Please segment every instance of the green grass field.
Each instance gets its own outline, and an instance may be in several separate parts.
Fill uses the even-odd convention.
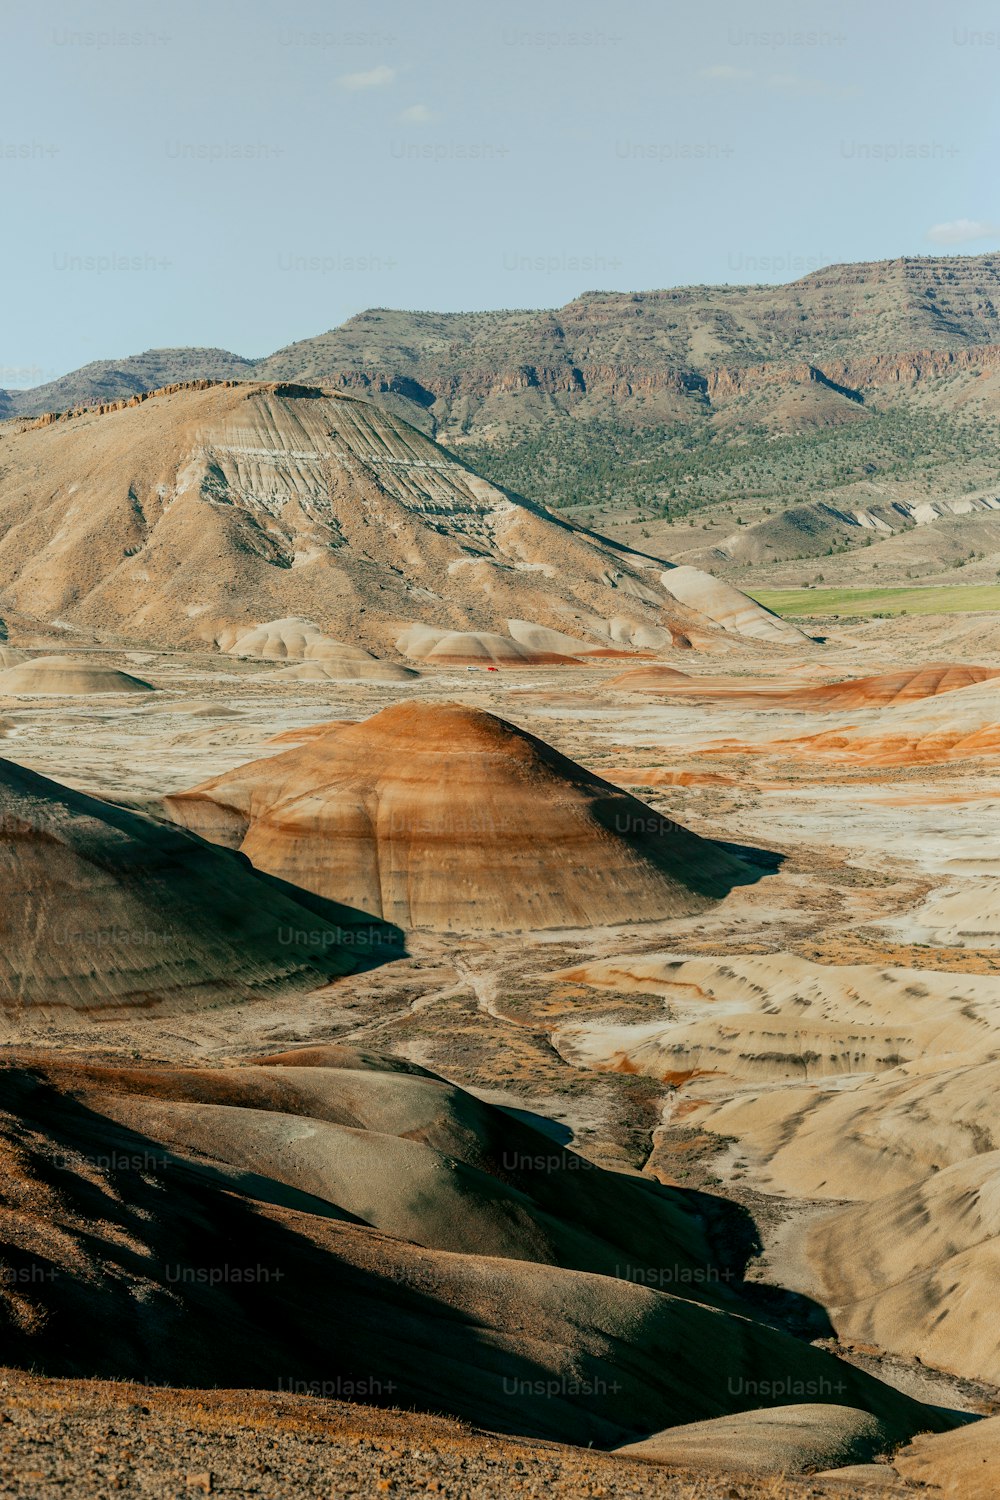
[[[840,617],[913,614],[950,614],[981,611],[1000,611],[1000,584],[915,588],[858,589],[803,589],[746,591],[763,606],[784,617]]]

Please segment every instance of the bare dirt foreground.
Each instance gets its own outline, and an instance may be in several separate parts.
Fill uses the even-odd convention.
[[[335,1496],[434,1495],[446,1500],[493,1500],[503,1494],[534,1498],[616,1497],[627,1500],[797,1500],[850,1493],[843,1480],[769,1479],[735,1474],[719,1477],[662,1467],[577,1448],[500,1437],[446,1420],[334,1401],[251,1392],[185,1391],[104,1382],[46,1381],[13,1370],[0,1372],[0,1496],[108,1500],[128,1492],[179,1500],[204,1493],[278,1500],[299,1496],[327,1500]],[[863,1493],[873,1499],[910,1492],[891,1469],[865,1476]]]
[[[255,1375],[256,1390],[178,1391],[149,1365],[147,1385],[59,1378],[99,1370],[45,1337],[45,1317],[66,1318],[71,1276],[107,1288],[105,1309],[128,1306],[139,1246],[155,1244],[158,1186],[130,1205],[115,1174],[67,1186],[39,1133],[10,1138],[32,1161],[21,1199],[2,1188],[7,1244],[36,1216],[59,1226],[62,1281],[33,1302],[25,1288],[0,1374],[0,1494],[13,1496],[497,1494],[728,1497],[919,1494],[978,1497],[995,1493],[1000,1336],[991,1291],[998,1276],[1000,1141],[995,1115],[1000,1025],[1000,677],[972,640],[942,663],[929,636],[919,661],[900,621],[801,648],[750,645],[736,657],[660,653],[676,671],[622,681],[622,662],[469,673],[422,663],[420,678],[387,682],[312,680],[264,663],[189,652],[91,652],[95,665],[139,679],[150,690],[28,695],[0,687],[3,756],[70,789],[67,816],[106,798],[116,850],[140,821],[173,859],[172,801],[196,788],[240,784],[239,817],[199,823],[203,838],[251,855],[238,880],[305,905],[302,927],[319,931],[323,852],[308,814],[338,839],[375,768],[336,731],[391,707],[452,703],[501,716],[622,792],[652,810],[657,837],[675,821],[700,841],[713,839],[746,877],[641,923],[610,907],[601,924],[490,932],[517,863],[493,862],[479,826],[475,896],[493,915],[480,931],[450,932],[442,920],[310,977],[260,951],[253,983],[222,984],[230,960],[198,951],[215,988],[206,1003],[94,1007],[93,975],[70,944],[56,955],[69,1003],[7,1005],[0,1018],[12,1065],[63,1090],[66,1132],[110,1121],[196,1163],[174,1181],[199,1204],[214,1193],[272,1205],[261,1217],[309,1216],[323,1242],[348,1244],[355,1225],[375,1226],[383,1252],[474,1284],[476,1257],[520,1268],[502,1337],[543,1306],[552,1326],[583,1328],[574,1303],[530,1302],[524,1288],[633,1283],[592,1328],[638,1327],[647,1289],[672,1292],[678,1329],[728,1320],[751,1331],[762,1362],[840,1355],[862,1394],[836,1408],[745,1400],[702,1411],[684,1381],[634,1365],[636,1393],[660,1380],[678,1416],[627,1441],[619,1411],[605,1413],[604,1446],[646,1444],[640,1456],[494,1433],[492,1420],[459,1421],[347,1401],[285,1392]],[[449,1212],[430,1148],[481,1174],[486,1126],[468,1103],[421,1107],[323,1080],[324,1055],[284,1063],[274,1054],[341,1046],[434,1074],[600,1168],[626,1193],[662,1185],[696,1208],[711,1245],[683,1252],[704,1268],[695,1292],[617,1248],[606,1265],[575,1220],[600,1174],[577,1173],[564,1204],[537,1199],[513,1236],[500,1190],[468,1175]],[[419,1222],[385,1192],[368,1204],[363,1153],[376,1138],[384,1180],[428,1187]],[[124,994],[138,965],[126,931],[140,919],[126,907],[107,929],[89,912],[93,943],[123,948],[114,970]],[[246,1073],[282,1090],[281,1135],[247,1094]],[[320,1123],[354,1144],[330,1156],[343,1178],[301,1146]],[[267,762],[303,747],[291,788],[268,783]],[[114,1235],[88,1240],[88,1194],[100,1192]],[[480,783],[490,829],[502,822],[502,787]],[[216,1069],[213,1095],[197,1094],[187,1069]],[[987,1421],[921,1420],[914,1403]],[[554,892],[573,850],[568,852],[539,871]],[[138,1084],[91,1075],[99,1068],[144,1070]],[[25,1374],[36,1336],[50,1377]],[[165,906],[171,932],[201,916]],[[881,1413],[871,1375],[900,1402]],[[206,1370],[225,1338],[206,1328]],[[365,859],[385,856],[369,820]],[[93,848],[73,848],[73,881]],[[617,1208],[600,1233],[626,1233]],[[755,1404],[784,1413],[760,1423]],[[449,910],[446,880],[434,909]]]

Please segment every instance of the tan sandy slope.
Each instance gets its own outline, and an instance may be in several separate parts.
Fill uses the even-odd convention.
[[[556,1043],[566,1055],[594,1066],[627,1068],[665,1079],[678,1075],[724,1075],[731,1079],[795,1082],[866,1073],[884,1073],[931,1050],[941,1064],[980,1059],[986,1046],[1000,1046],[1000,1008],[996,1008],[997,984],[993,977],[884,969],[863,965],[824,966],[786,952],[762,957],[690,958],[654,955],[598,961],[563,971],[558,977],[600,987],[661,995],[669,1008],[669,1019],[635,1025],[571,1024],[557,1032]]]
[[[270,623],[299,618],[333,639],[384,655],[407,626],[418,623],[443,631],[490,631],[505,635],[507,620],[527,621],[602,645],[648,633],[658,646],[689,639],[708,644],[734,630],[802,643],[801,632],[691,567],[678,570],[677,594],[663,563],[620,547],[489,484],[400,419],[359,400],[297,385],[195,384],[122,405],[4,430],[0,442],[0,608],[134,639],[174,645],[237,640]]]
[[[447,631],[416,624],[403,632],[396,643],[398,649],[410,659],[439,666],[460,666],[479,665],[503,667],[528,667],[541,665],[572,664],[574,658],[545,646],[540,647],[527,644],[495,632],[477,631]],[[545,635],[557,633],[541,632]]]
[[[928,1054],[874,1078],[866,1074],[835,1087],[802,1086],[768,1090],[750,1089],[723,1103],[692,1102],[686,1117],[702,1127],[739,1140],[761,1186],[770,1193],[823,1200],[856,1199],[869,1202],[914,1185],[978,1154],[1000,1151],[994,1099],[1000,1083],[1000,1061],[993,1059],[994,1033],[984,1027],[982,1053],[960,1061]],[[991,1000],[996,981],[983,977],[980,992]],[[914,987],[925,981],[927,971],[911,974]]]
[[[894,1466],[903,1477],[912,1484],[928,1487],[926,1492],[932,1497],[939,1493],[947,1500],[993,1500],[997,1492],[997,1476],[1000,1471],[1000,1417],[994,1417],[947,1434],[920,1437],[896,1455]]]
[[[856,1208],[838,1210],[812,1227],[804,1242],[810,1268],[840,1334],[890,1348],[937,1368],[1000,1385],[1000,1318],[991,1292],[1000,1277],[1000,1151],[992,1151],[932,1173],[922,1183]]]
[[[804,1403],[753,1410],[700,1423],[680,1425],[618,1450],[624,1455],[638,1457],[681,1468],[759,1472],[782,1475],[870,1462],[894,1447],[891,1429],[867,1412],[819,1403]]]
[[[950,1426],[950,1419],[797,1339],[709,1304],[578,1267],[620,1237],[642,1246],[641,1226],[666,1265],[676,1253],[662,1233],[674,1223],[697,1255],[697,1233],[680,1195],[645,1183],[577,1171],[548,1137],[418,1077],[369,1060],[354,1068],[115,1069],[28,1055],[8,1058],[0,1074],[0,1133],[5,1195],[0,1241],[11,1274],[0,1285],[0,1313],[7,1361],[55,1374],[114,1374],[176,1383],[276,1388],[280,1380],[319,1381],[329,1394],[459,1416],[502,1430],[602,1446],[620,1445],[670,1426],[777,1403],[776,1390],[802,1389],[827,1402],[872,1413],[891,1442]],[[326,1131],[357,1133],[353,1153],[342,1161],[309,1145]],[[398,1156],[410,1146],[419,1160],[441,1148],[437,1170],[400,1173]],[[466,1233],[463,1251],[432,1248],[443,1233]],[[542,1247],[563,1248],[544,1262],[523,1258],[540,1233]],[[396,1215],[389,1233],[372,1222],[385,1212]],[[459,1193],[469,1218],[464,1231],[454,1194]],[[594,1199],[575,1184],[593,1176]],[[516,1255],[496,1255],[498,1234]]]
[[[902,940],[914,943],[981,950],[1000,946],[1000,882],[989,878],[976,881],[969,881],[959,888],[941,890],[915,908],[882,924],[885,931],[896,934]]]
[[[320,681],[406,681],[418,676],[416,672],[392,662],[382,661],[360,647],[335,640],[318,629],[311,621],[293,617],[285,619],[269,621],[247,632],[235,626],[222,630],[215,643],[231,655],[252,659],[296,662],[285,675],[293,680]]]
[[[290,989],[306,990],[353,966],[352,948],[331,907],[326,917],[301,906],[295,896],[260,877],[239,857],[171,828],[68,789],[5,760],[0,767],[0,1019],[4,1040],[50,1025],[71,1026],[89,1017],[144,1010],[173,1011],[221,1004]]]
[[[0,692],[18,696],[58,696],[115,693],[142,693],[152,691],[152,685],[130,674],[114,668],[98,659],[81,656],[45,656],[23,661],[0,672]]]
[[[824,1305],[838,1335],[956,1376],[1000,1385],[997,1310],[986,1290],[1000,1277],[1000,1159],[994,1110],[1000,1059],[1000,986],[994,973],[954,973],[864,965],[819,965],[787,953],[764,956],[684,959],[646,955],[602,960],[561,971],[557,979],[616,992],[658,995],[667,1013],[665,1020],[622,1025],[596,1019],[561,1025],[551,1038],[563,1056],[584,1068],[644,1073],[673,1086],[660,1130],[681,1124],[731,1142],[742,1172],[750,1169],[757,1191],[834,1208],[790,1220],[780,1238],[779,1260],[790,1285]]]

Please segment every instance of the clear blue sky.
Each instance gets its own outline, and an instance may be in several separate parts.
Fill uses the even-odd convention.
[[[917,0],[680,4],[673,0],[508,0],[496,5],[467,0],[290,0],[189,0],[53,4],[41,0],[6,12],[0,67],[0,202],[4,218],[0,386],[33,385],[89,361],[169,345],[222,346],[252,356],[324,330],[369,305],[443,309],[560,305],[587,288],[643,289],[695,282],[784,281],[826,263],[930,253],[976,254],[1000,246],[997,121],[1000,113],[1000,12],[995,5]]]

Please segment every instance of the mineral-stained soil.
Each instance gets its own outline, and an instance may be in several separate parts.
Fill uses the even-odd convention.
[[[156,693],[37,696],[0,693],[5,773],[6,962],[37,984],[30,1007],[10,988],[0,1185],[5,1360],[0,1391],[1,1494],[985,1494],[997,1407],[996,1035],[1000,1011],[1000,734],[989,656],[966,654],[957,674],[891,622],[821,645],[685,653],[687,676],[651,693],[628,692],[618,661],[578,659],[491,674],[416,662],[421,675],[400,682],[277,677],[311,658],[70,642],[72,653],[153,684]],[[467,796],[459,772],[483,758],[473,802],[489,802],[495,826],[453,833],[452,866],[436,861],[487,917],[478,930],[400,922],[359,900],[332,917],[302,875],[323,856],[324,803],[388,781],[412,828],[429,794]],[[627,789],[660,822],[689,831],[671,891],[700,852],[746,873],[709,896],[513,921],[505,848],[515,787],[523,857],[537,862],[526,886],[553,903],[579,876],[551,829],[567,798]],[[134,1006],[135,968],[167,967],[146,941],[124,943],[152,911],[183,933],[194,983],[173,1004]],[[41,943],[54,910],[97,934],[86,900],[116,902],[114,958]],[[167,811],[199,787],[226,828],[179,829]],[[291,851],[279,885],[261,850],[244,843],[258,812],[272,847]],[[618,888],[613,839],[599,838],[586,863]],[[288,1281],[235,1283],[234,1269],[275,1265]]]

